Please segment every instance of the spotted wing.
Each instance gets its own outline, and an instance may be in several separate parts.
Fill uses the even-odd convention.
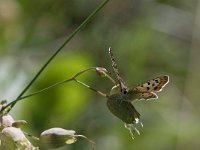
[[[111,60],[113,69],[119,84],[119,86],[122,92],[123,91],[127,89],[127,88],[123,79],[120,75],[119,70],[118,72],[118,67],[115,60],[113,53],[111,48],[109,48],[109,53]]]
[[[137,85],[134,89],[135,90],[142,92],[160,92],[165,85],[169,82],[169,76],[165,75],[166,76],[161,76],[154,79],[148,81],[142,84]]]
[[[129,90],[128,94],[128,98],[131,100],[138,99],[143,99],[147,100],[152,99],[157,99],[158,97],[156,93],[154,92],[158,92],[162,91],[163,87],[169,82],[169,76],[165,75],[166,76],[161,76],[148,81],[142,84],[137,85],[136,87],[130,90]]]

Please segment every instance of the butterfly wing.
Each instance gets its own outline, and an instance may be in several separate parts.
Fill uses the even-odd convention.
[[[156,93],[152,92],[142,92],[135,90],[129,90],[126,97],[128,97],[125,99],[130,100],[137,100],[135,99],[140,100],[144,100],[157,99],[158,97]]]
[[[119,86],[122,92],[123,91],[127,89],[127,86],[126,86],[124,81],[122,77],[121,78],[120,74],[118,70],[118,67],[116,62],[111,48],[109,48],[109,53],[111,60],[113,69],[119,84]]]
[[[159,92],[162,91],[163,87],[169,82],[169,76],[165,75],[163,76],[161,76],[148,81],[142,84],[137,85],[136,87],[130,90],[129,89],[128,96],[129,94],[128,98],[131,100],[138,99],[143,99],[147,100],[152,99],[157,99],[158,97],[155,92]]]

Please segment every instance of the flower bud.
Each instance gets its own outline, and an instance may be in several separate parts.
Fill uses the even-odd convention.
[[[0,122],[0,125],[6,127],[11,127],[13,122],[14,122],[14,120],[11,115],[5,115],[3,116],[2,117],[2,122]]]
[[[24,133],[21,131],[22,130],[14,127],[7,127],[3,129],[2,132],[3,133],[8,136],[12,138],[14,142],[15,140],[15,142],[18,141],[23,140],[27,138],[25,137]]]
[[[12,124],[12,127],[20,128],[21,127],[27,124],[28,123],[24,120],[16,120],[18,121],[14,121]]]
[[[13,127],[7,127],[5,128],[4,128],[0,134],[1,146],[2,149],[21,149],[19,150],[23,149],[26,150],[24,149],[36,150],[37,148],[33,146],[32,145],[25,136],[21,129]]]
[[[102,77],[106,77],[108,72],[105,68],[101,67],[96,67],[95,69],[98,75],[100,75]]]
[[[48,148],[56,148],[61,147],[67,144],[71,144],[77,141],[76,140],[74,133],[75,135],[75,131],[73,130],[67,130],[60,128],[50,128],[52,129],[45,130],[45,131],[41,133],[40,138],[40,142],[46,146]]]

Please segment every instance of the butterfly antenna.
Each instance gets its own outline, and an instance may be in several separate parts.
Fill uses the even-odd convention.
[[[109,47],[109,53],[111,60],[113,69],[117,79],[119,83],[120,88],[121,90],[126,89],[127,89],[127,88],[124,81],[121,77],[118,70],[118,67],[115,60],[111,47]]]

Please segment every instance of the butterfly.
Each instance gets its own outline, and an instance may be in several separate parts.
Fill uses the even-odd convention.
[[[136,123],[140,118],[140,115],[132,104],[131,102],[134,100],[144,100],[157,99],[158,97],[156,93],[162,91],[163,87],[169,82],[169,76],[166,75],[160,76],[138,85],[132,88],[128,88],[125,83],[118,70],[118,66],[117,65],[111,48],[109,48],[109,52],[112,64],[113,69],[118,83],[112,88],[109,97],[108,95],[107,105],[109,109],[112,113],[123,121],[128,124]]]

